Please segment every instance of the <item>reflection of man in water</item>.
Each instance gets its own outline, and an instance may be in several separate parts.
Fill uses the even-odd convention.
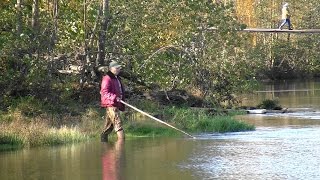
[[[123,159],[124,151],[124,140],[119,139],[114,145],[109,143],[107,144],[108,146],[106,152],[103,154],[102,159],[103,179],[104,180],[119,180],[124,179],[123,175],[121,173],[121,163]]]

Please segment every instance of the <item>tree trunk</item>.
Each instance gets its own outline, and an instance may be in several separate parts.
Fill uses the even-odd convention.
[[[87,44],[88,39],[87,24],[86,25],[87,17],[87,0],[84,0],[83,5],[83,20],[84,38],[84,48],[85,58],[82,58],[81,60],[81,64],[84,68],[81,69],[80,74],[80,88],[82,89],[85,82],[85,72],[87,69],[87,65],[90,64],[90,52],[88,46],[88,42]]]
[[[103,17],[101,20],[101,28],[99,32],[98,47],[98,52],[96,62],[96,66],[99,66],[104,64],[105,52],[105,47],[106,35],[106,31],[108,26],[109,18],[109,0],[102,0],[102,11],[103,9],[102,16]]]
[[[37,34],[39,30],[39,0],[33,0],[32,11],[32,23],[31,21],[32,28],[34,32],[35,33]]]
[[[30,52],[33,53],[37,51],[39,54],[39,49],[37,44],[38,44],[39,26],[39,0],[33,0],[32,9],[32,14],[31,25],[32,29],[31,38],[32,40],[30,46]]]
[[[52,28],[54,28],[52,36],[52,44],[54,48],[55,45],[57,40],[58,26],[58,17],[59,13],[58,15],[59,9],[59,0],[54,0],[53,3],[54,3],[53,6],[53,23],[54,27]]]
[[[21,33],[22,31],[22,0],[17,0],[16,8],[17,10],[17,26],[16,28],[18,37]]]

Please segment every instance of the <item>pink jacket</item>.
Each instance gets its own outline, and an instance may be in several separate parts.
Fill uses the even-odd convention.
[[[115,76],[114,74],[109,71],[106,76],[104,76],[102,80],[100,92],[101,98],[101,106],[104,107],[117,107],[119,110],[124,111],[125,109],[124,105],[120,102],[117,102],[116,99],[117,97],[121,97],[123,101],[124,99],[124,89],[122,84],[120,78]]]

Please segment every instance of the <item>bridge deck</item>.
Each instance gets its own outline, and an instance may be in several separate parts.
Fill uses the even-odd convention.
[[[248,32],[254,32],[271,33],[309,33],[311,34],[316,33],[320,33],[320,29],[304,29],[298,30],[300,29],[295,30],[294,28],[294,30],[282,29],[283,30],[277,29],[266,29],[254,28],[250,28],[248,29],[244,29],[241,31]]]
[[[310,34],[320,33],[320,29],[297,29],[291,30],[285,29],[279,30],[281,29],[275,29],[259,28],[247,28],[239,31],[252,33],[256,32],[263,33],[292,33],[305,34],[309,33]],[[209,30],[217,30],[217,28],[213,27],[210,27],[205,29]]]

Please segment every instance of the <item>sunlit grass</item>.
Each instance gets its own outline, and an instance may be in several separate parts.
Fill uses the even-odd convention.
[[[9,124],[2,124],[0,127],[0,149],[6,149],[9,147],[31,147],[47,145],[54,145],[70,143],[78,142],[88,140],[88,136],[84,134],[76,127],[68,127],[64,126],[59,128],[49,127],[46,124],[39,122],[26,123],[22,122],[14,122]]]
[[[65,127],[57,128],[50,128],[48,133],[45,138],[44,143],[48,145],[53,145],[62,144],[79,142],[84,141],[89,139],[89,137],[85,134],[81,132],[80,131],[77,127],[69,127],[63,126]]]

